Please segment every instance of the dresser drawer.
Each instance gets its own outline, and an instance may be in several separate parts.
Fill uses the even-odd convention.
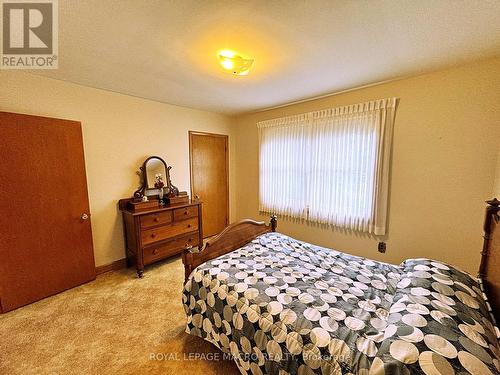
[[[192,218],[180,222],[159,227],[150,229],[142,230],[141,234],[142,244],[145,245],[160,241],[167,239],[171,237],[198,230],[198,218]]]
[[[180,221],[193,217],[198,217],[198,206],[190,206],[188,207],[180,208],[173,210],[173,213],[174,221]]]
[[[175,255],[180,253],[182,250],[193,247],[198,245],[198,232],[193,232],[187,235],[168,242],[159,244],[156,246],[152,246],[144,248],[143,252],[144,260],[144,264],[149,264],[161,259]]]
[[[155,226],[164,224],[168,224],[172,222],[172,213],[169,211],[165,211],[163,212],[159,212],[146,215],[140,217],[140,224],[141,228],[147,228]]]

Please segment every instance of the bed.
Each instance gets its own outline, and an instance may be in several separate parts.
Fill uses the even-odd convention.
[[[477,374],[500,374],[500,350],[494,314],[499,312],[500,270],[499,228],[499,200],[488,201],[485,223],[485,237],[478,279],[450,265],[430,259],[409,259],[397,266],[358,257],[306,243],[276,232],[276,218],[272,217],[270,225],[248,220],[231,225],[207,243],[201,252],[184,251],[183,255],[186,277],[183,294],[183,302],[187,317],[186,332],[209,341],[233,358],[242,374]]]

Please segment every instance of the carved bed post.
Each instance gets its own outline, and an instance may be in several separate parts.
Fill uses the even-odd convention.
[[[271,218],[270,223],[271,227],[271,231],[274,232],[276,232],[277,226],[277,217],[276,215],[272,215]]]
[[[193,269],[192,267],[193,259],[192,253],[188,250],[184,250],[182,254],[182,260],[184,265],[185,273],[185,280],[187,280]]]
[[[492,223],[493,219],[497,217],[497,215],[500,210],[500,201],[495,198],[486,202],[488,205],[486,209],[486,213],[484,225],[484,235],[483,248],[481,252],[481,261],[478,275],[484,280],[488,279],[487,278],[486,269],[487,263],[487,259],[489,255],[490,244],[491,238]]]

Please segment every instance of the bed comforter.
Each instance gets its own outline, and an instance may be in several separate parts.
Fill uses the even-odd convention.
[[[448,265],[427,259],[413,259],[396,266],[354,256],[302,242],[278,233],[266,233],[241,248],[204,264],[194,270],[184,287],[183,301],[187,317],[186,332],[203,338],[232,356],[242,374],[466,374],[495,374],[500,372],[498,330],[494,327],[478,284],[471,276]]]

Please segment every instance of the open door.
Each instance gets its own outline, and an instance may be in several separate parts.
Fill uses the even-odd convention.
[[[95,268],[81,126],[79,122],[4,112],[0,112],[0,179],[0,310],[5,312],[95,279]]]
[[[206,238],[214,235],[220,232],[228,225],[229,205],[229,195],[228,178],[229,174],[228,155],[228,135],[223,135],[189,131],[190,158],[191,196],[200,199],[203,203],[202,215],[203,225],[203,236]]]

